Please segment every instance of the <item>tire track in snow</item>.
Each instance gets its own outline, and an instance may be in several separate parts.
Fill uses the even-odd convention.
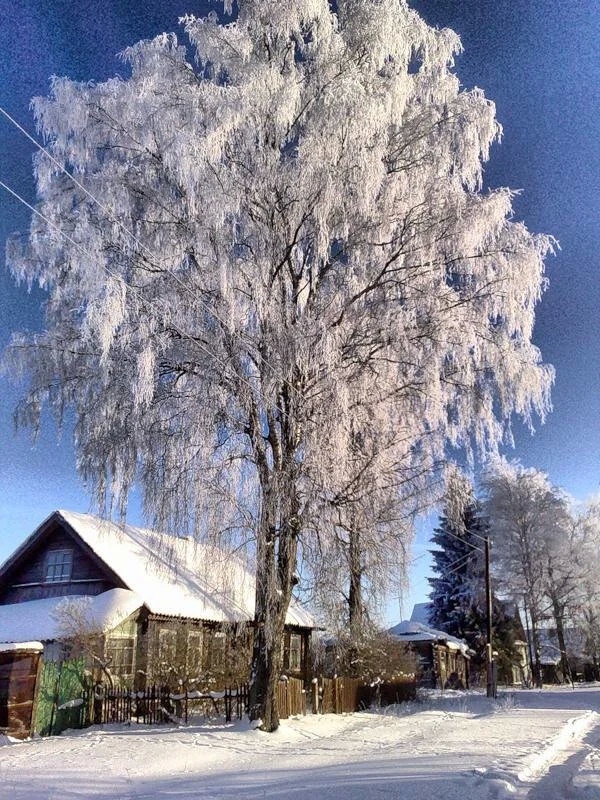
[[[590,736],[597,741],[600,737],[600,714],[594,711],[588,711],[583,714],[567,721],[556,736],[546,741],[544,748],[532,757],[521,771],[514,777],[507,772],[497,771],[486,772],[485,777],[490,796],[502,800],[506,798],[534,800],[600,800],[600,791],[592,787],[574,787],[573,781],[583,763],[589,755],[590,747],[583,741]]]
[[[596,716],[586,730],[582,728],[579,736],[574,736],[571,741],[549,766],[546,773],[527,794],[527,800],[600,800],[600,783],[596,777],[593,786],[587,781],[581,769],[585,762],[591,760],[592,774],[595,770],[594,758],[600,741],[600,715],[592,712],[590,716]]]

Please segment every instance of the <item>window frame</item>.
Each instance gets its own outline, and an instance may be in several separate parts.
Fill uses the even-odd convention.
[[[122,680],[132,679],[135,673],[137,641],[135,634],[117,633],[113,631],[106,637],[105,644],[105,658],[110,658],[108,665],[108,669],[112,675]],[[126,658],[122,657],[126,654]]]
[[[187,633],[186,650],[186,667],[189,673],[195,667],[197,670],[202,671],[202,667],[205,649],[204,644],[204,632],[202,628],[190,628]]]
[[[65,548],[60,548],[49,550],[46,554],[44,562],[44,583],[49,584],[57,584],[68,583],[72,577],[74,554],[73,549]],[[58,557],[62,557],[61,561]]]
[[[299,633],[291,632],[289,636],[288,655],[288,661],[287,670],[295,672],[302,672],[303,650],[303,636]]]
[[[177,658],[177,632],[175,628],[169,627],[161,627],[158,629],[157,654],[159,663],[166,664],[171,667],[175,662]]]

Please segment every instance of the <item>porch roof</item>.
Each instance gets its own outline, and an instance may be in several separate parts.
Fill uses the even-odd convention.
[[[0,650],[7,643],[22,643],[28,641],[49,641],[69,637],[71,623],[66,620],[74,618],[66,613],[68,606],[75,607],[75,614],[81,621],[82,628],[89,633],[99,633],[107,631],[115,627],[143,604],[141,598],[130,590],[116,588],[95,596],[65,596],[35,600],[19,603],[0,605]]]

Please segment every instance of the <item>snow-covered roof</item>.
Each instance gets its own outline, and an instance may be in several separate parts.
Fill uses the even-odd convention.
[[[558,665],[561,658],[561,654],[558,642],[558,637],[554,628],[540,628],[538,632],[540,647],[540,663],[543,665]],[[586,658],[585,647],[585,636],[579,627],[566,626],[564,630],[564,637],[567,654],[569,658]]]
[[[130,590],[116,588],[95,596],[81,596],[55,597],[5,605],[0,605],[0,639],[4,642],[21,643],[28,639],[43,641],[51,641],[65,636],[65,611],[67,606],[78,606],[78,615],[82,623],[91,631],[106,631],[115,627],[143,604],[141,598]]]
[[[390,634],[408,642],[441,641],[450,649],[458,650],[467,656],[469,648],[465,642],[442,631],[434,629],[429,626],[419,622],[404,620],[399,623],[395,626],[389,629]]]
[[[425,625],[429,625],[429,616],[432,604],[428,602],[414,604],[410,620],[412,622],[417,622]]]
[[[87,514],[61,510],[55,513],[64,520],[93,552],[107,565],[153,614],[222,622],[248,621],[254,617],[255,590],[254,576],[239,559],[214,546],[199,543],[190,538],[176,537],[127,524],[118,524]],[[286,617],[287,624],[314,628],[313,616],[293,598]]]
[[[36,641],[28,641],[26,642],[12,642],[6,643],[0,642],[0,653],[5,652],[27,651],[28,652],[34,651],[39,652],[43,651],[43,643]]]

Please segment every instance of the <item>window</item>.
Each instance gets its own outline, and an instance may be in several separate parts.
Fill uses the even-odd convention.
[[[108,669],[112,675],[129,683],[133,681],[136,653],[137,629],[135,621],[131,618],[125,620],[111,631],[106,640],[105,653]]]
[[[208,659],[208,667],[211,669],[224,669],[226,658],[226,634],[222,631],[217,630],[212,633],[210,640]]]
[[[123,679],[132,677],[134,668],[135,638],[124,636],[112,636],[107,639],[106,646],[106,656],[108,663],[108,668],[111,673],[116,676]]]
[[[290,637],[288,670],[293,671],[301,671],[302,640],[301,635],[297,634],[291,634]]]
[[[73,557],[73,550],[54,550],[48,552],[46,559],[45,582],[50,583],[57,583],[68,582],[71,577]]]
[[[202,666],[203,638],[203,633],[202,629],[196,629],[188,631],[187,650],[187,663],[186,665],[189,672],[201,672]]]
[[[162,628],[159,630],[158,645],[158,654],[161,661],[171,665],[175,662],[177,650],[177,635],[175,630]]]

